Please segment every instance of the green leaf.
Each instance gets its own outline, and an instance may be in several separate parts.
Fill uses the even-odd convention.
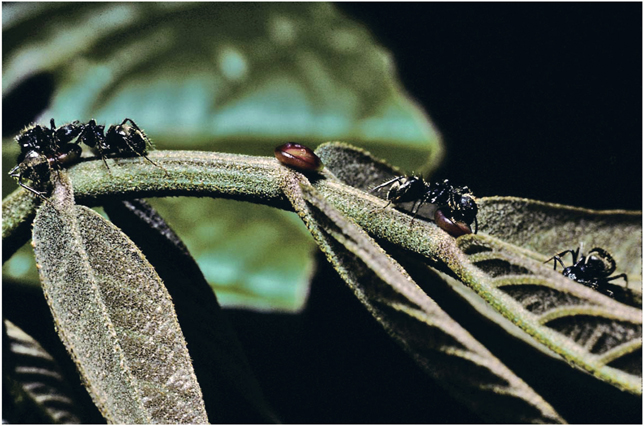
[[[328,259],[354,292],[356,296],[387,331],[419,364],[424,370],[480,416],[492,422],[537,422],[558,423],[563,421],[551,406],[515,375],[452,319],[420,289],[399,264],[385,253],[367,234],[330,205],[301,177],[293,173],[290,180],[285,182],[285,191]],[[494,409],[504,405],[504,410]]]
[[[39,209],[34,222],[33,242],[45,294],[53,314],[59,334],[76,363],[94,401],[108,421],[116,423],[207,423],[207,418],[201,394],[171,300],[161,280],[135,245],[119,230],[89,208],[75,205],[69,182],[59,182],[55,185],[51,203],[46,203]],[[61,173],[61,179],[66,180],[65,174]]]
[[[312,254],[315,248],[303,225],[291,214],[264,206],[219,199],[182,197],[176,198],[152,199],[151,203],[190,245],[190,252],[195,258],[207,280],[215,291],[222,306],[269,311],[300,312],[306,300],[309,277],[313,268]],[[208,220],[199,220],[207,213]]]
[[[396,159],[412,169],[437,167],[443,152],[440,136],[421,107],[409,97],[398,81],[392,55],[380,46],[366,28],[341,14],[331,3],[148,3],[8,3],[3,5],[3,94],[37,73],[51,73],[54,77],[54,90],[50,104],[37,121],[47,123],[52,116],[57,123],[94,118],[101,123],[117,123],[128,117],[135,119],[159,148],[213,150],[270,155],[274,147],[289,140],[300,140],[311,146],[325,140],[351,140],[383,154],[395,146]],[[278,221],[281,235],[303,235],[301,224],[278,213],[261,210],[249,212],[245,205],[191,201],[176,203],[165,201],[155,204],[177,229],[198,228],[204,232],[185,236],[212,284],[217,286],[222,304],[266,310],[299,311],[307,291],[304,281],[311,269],[310,253],[315,246],[303,237],[294,244],[279,244],[273,227],[265,222]],[[229,248],[216,239],[217,244],[204,249],[203,235],[216,235],[245,215],[254,222],[254,232],[271,247],[271,265],[263,263],[259,255],[242,262],[221,264],[222,253],[240,260],[248,255],[245,249],[253,244],[253,237],[221,235],[230,241]],[[13,139],[5,142],[3,164],[11,168],[19,151]],[[214,206],[223,206],[215,217],[203,213]],[[11,278],[25,280],[28,276],[11,274]],[[279,260],[294,259],[289,267]],[[212,278],[215,273],[220,275],[217,283]]]
[[[158,143],[171,141],[176,149],[178,136],[186,148],[212,148],[215,143],[234,144],[236,152],[245,147],[235,141],[256,141],[274,146],[276,140],[298,139],[310,142],[337,139],[393,144],[435,162],[442,152],[438,134],[417,104],[409,99],[395,78],[390,54],[377,44],[365,28],[344,16],[329,3],[100,3],[44,5],[35,6],[17,3],[3,6],[3,32],[8,43],[4,46],[3,91],[8,92],[25,78],[39,72],[53,72],[59,85],[44,117],[55,117],[58,121],[95,118],[100,121],[119,122],[125,117],[134,118]]]
[[[79,409],[70,392],[69,385],[65,380],[56,361],[42,347],[37,341],[8,320],[4,320],[3,331],[3,386],[11,397],[11,403],[3,398],[3,420],[15,423],[65,423],[80,424]]]

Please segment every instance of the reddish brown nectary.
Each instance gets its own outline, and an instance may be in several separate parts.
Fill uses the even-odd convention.
[[[456,221],[455,222],[445,216],[443,212],[439,209],[437,209],[434,216],[434,221],[439,227],[447,232],[452,236],[457,237],[461,235],[470,234],[472,233],[471,228],[465,223]]]
[[[283,164],[304,172],[311,171],[320,172],[324,166],[320,158],[309,148],[297,143],[289,142],[275,148],[274,153],[277,159]]]

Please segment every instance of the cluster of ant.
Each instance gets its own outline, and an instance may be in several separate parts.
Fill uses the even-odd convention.
[[[59,170],[79,162],[82,153],[81,142],[97,152],[109,170],[106,160],[107,156],[140,156],[156,166],[147,156],[147,147],[151,144],[148,138],[132,119],[126,118],[118,125],[111,125],[105,133],[105,126],[97,124],[93,119],[84,124],[77,121],[57,127],[52,117],[50,127],[34,125],[23,130],[16,138],[21,150],[17,164],[8,174],[17,179],[20,186],[45,199],[45,188],[49,183],[52,170]],[[398,176],[375,187],[371,192],[390,186],[386,198],[389,204],[399,205],[403,203],[412,202],[411,212],[415,218],[423,203],[435,205],[434,221],[441,228],[455,237],[472,233],[470,225],[475,224],[474,233],[478,231],[477,213],[478,208],[471,190],[466,186],[454,186],[446,178],[443,182],[429,183],[417,176]],[[553,261],[555,270],[558,262],[563,268],[562,275],[613,298],[624,298],[625,289],[609,282],[622,277],[628,286],[626,273],[610,277],[616,270],[615,260],[602,248],[593,248],[586,256],[578,250],[567,250],[555,255],[546,262]],[[318,156],[308,147],[294,143],[288,143],[275,148],[275,155],[281,163],[305,172],[319,172],[324,166]],[[572,266],[565,267],[562,257],[568,253],[572,254]],[[36,188],[25,185],[23,179],[30,180]]]
[[[442,182],[431,184],[419,177],[398,176],[373,188],[371,192],[390,186],[386,197],[389,204],[399,205],[403,203],[413,202],[411,211],[415,217],[423,204],[431,204],[437,206],[434,216],[434,220],[438,226],[454,236],[458,236],[471,233],[471,223],[475,224],[475,234],[479,226],[476,217],[478,209],[471,190],[467,186],[461,187],[453,186],[447,179]],[[310,148],[299,144],[290,142],[275,148],[275,155],[278,160],[286,165],[305,172],[319,172],[324,166],[319,158]]]
[[[108,169],[106,157],[111,156],[127,157],[132,156],[140,156],[154,164],[147,156],[147,147],[151,144],[148,138],[132,119],[126,118],[118,125],[111,125],[105,133],[105,125],[98,125],[94,119],[85,124],[76,121],[57,127],[52,117],[49,128],[39,125],[33,125],[24,129],[16,138],[21,150],[17,164],[9,173],[11,177],[17,178],[19,185],[31,192],[44,199],[46,194],[45,190],[50,181],[51,171],[71,166],[79,161],[82,153],[81,142],[96,151]],[[34,187],[29,186],[23,183],[23,179],[31,181]]]
[[[466,186],[461,187],[452,185],[446,178],[443,182],[430,183],[417,176],[398,176],[379,185],[370,190],[373,192],[389,186],[386,198],[388,202],[385,208],[391,204],[398,206],[404,203],[412,202],[410,213],[415,217],[423,204],[431,204],[435,206],[434,221],[439,227],[455,237],[472,233],[471,226],[474,222],[474,234],[478,229],[477,215],[478,208],[471,190]],[[616,271],[616,263],[610,254],[604,249],[594,248],[584,255],[580,246],[577,250],[566,250],[555,255],[546,262],[554,261],[555,271],[558,263],[562,266],[564,276],[616,300],[625,301],[633,298],[629,297],[627,274],[611,275]],[[304,172],[318,172],[324,167],[321,161],[310,148],[294,143],[288,143],[275,148],[275,155],[281,163]],[[566,267],[562,259],[569,252],[572,256],[572,265]],[[610,282],[620,278],[625,280],[626,288]]]

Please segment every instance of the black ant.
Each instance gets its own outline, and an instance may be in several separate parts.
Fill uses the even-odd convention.
[[[560,263],[563,269],[562,274],[567,277],[596,291],[615,299],[623,299],[628,288],[628,279],[625,273],[610,277],[616,271],[616,262],[608,252],[603,249],[597,247],[590,250],[586,256],[581,252],[581,246],[576,250],[566,250],[553,256],[544,263],[554,261],[554,269],[556,270],[557,262]],[[561,257],[569,253],[572,255],[572,266],[565,267]],[[609,282],[620,278],[623,278],[626,283],[626,288]]]
[[[16,138],[21,150],[18,160],[18,164],[10,170],[9,175],[19,180],[17,184],[44,199],[45,192],[30,187],[22,182],[23,179],[31,180],[37,188],[44,189],[49,183],[52,169],[58,170],[65,165],[70,165],[79,161],[82,151],[81,147],[70,142],[76,137],[74,125],[70,124],[56,128],[53,117],[50,122],[50,127],[35,125],[22,131]]]
[[[154,162],[147,157],[147,148],[151,143],[143,131],[136,124],[133,120],[126,118],[118,125],[112,125],[108,128],[107,133],[104,133],[105,126],[97,124],[95,120],[91,119],[88,123],[84,125],[77,122],[71,124],[77,126],[78,132],[78,141],[82,142],[86,145],[96,150],[101,157],[106,167],[110,169],[105,160],[106,156],[113,154],[120,157],[133,156],[137,155],[143,157],[149,162],[156,166]],[[126,125],[127,121],[131,124]]]
[[[45,196],[46,192],[30,187],[22,182],[23,179],[31,180],[36,188],[45,189],[50,180],[51,170],[58,170],[64,166],[76,163],[80,158],[82,151],[81,147],[77,145],[69,143],[55,153],[46,155],[36,150],[31,150],[24,154],[21,154],[22,159],[9,173],[10,176],[18,179],[18,184],[25,189],[46,200]]]
[[[416,216],[421,206],[426,203],[436,205],[435,222],[443,229],[455,236],[471,233],[471,223],[475,224],[475,234],[478,229],[477,215],[478,209],[471,190],[467,186],[459,187],[454,186],[446,179],[442,182],[432,184],[417,176],[399,176],[373,188],[372,192],[391,185],[387,194],[388,204],[400,204],[406,202],[413,202],[411,213]]]
[[[16,140],[20,147],[21,153],[18,158],[18,164],[9,172],[10,176],[19,179],[17,184],[44,199],[44,189],[49,182],[52,170],[58,170],[71,165],[79,161],[82,151],[80,142],[96,150],[109,170],[105,157],[114,154],[122,157],[138,155],[143,157],[152,164],[157,165],[146,156],[147,152],[147,146],[151,144],[144,132],[139,128],[133,120],[126,118],[118,125],[111,125],[104,134],[105,126],[99,125],[92,119],[86,124],[75,121],[56,128],[53,117],[50,122],[50,127],[35,125],[21,131]],[[31,180],[36,188],[29,187],[22,182],[23,179]]]

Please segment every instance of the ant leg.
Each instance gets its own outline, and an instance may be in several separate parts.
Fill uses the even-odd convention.
[[[147,145],[152,146],[152,144],[150,140],[147,136],[145,132],[131,119],[129,118],[125,118],[120,125],[121,126],[122,126],[127,122],[129,121],[132,127],[141,133],[144,138],[145,138],[146,142]],[[132,148],[131,145],[130,148]],[[148,161],[150,161],[149,158]]]
[[[144,158],[149,162],[155,166],[157,167],[161,167],[149,158],[146,154],[140,153],[137,151],[135,149],[127,140],[128,139],[124,139],[125,143],[127,144],[131,151],[136,153],[139,156]]]
[[[580,252],[582,256],[583,254],[582,250],[583,244],[582,242],[579,247],[578,247],[576,251],[570,250],[568,250],[561,253],[563,253],[570,252],[572,256],[572,263],[575,264],[577,263],[578,257],[580,256]]]
[[[19,167],[19,165],[15,165],[9,172],[9,176],[15,178],[20,178]]]
[[[121,126],[122,126],[127,122],[129,121],[132,126],[133,127],[137,130],[144,134],[144,133],[133,120],[129,118],[125,118],[120,125]]]
[[[122,126],[127,122],[129,121],[133,128],[134,128],[142,134],[146,141],[147,145],[153,146],[150,140],[147,136],[145,132],[131,119],[129,118],[125,118],[120,125],[121,126]]]
[[[554,256],[552,257],[543,263],[547,263],[551,261],[555,261],[553,263],[553,270],[557,271],[556,270],[557,262],[559,262],[562,268],[565,268],[565,266],[562,260],[559,256]]]
[[[96,148],[103,162],[109,173],[111,173],[110,169],[106,161],[106,157],[103,152],[103,150],[100,146],[100,143],[96,143]]]
[[[475,229],[474,234],[477,234],[478,230],[478,222],[476,216],[474,218]]]
[[[77,144],[81,144],[81,141],[87,146],[92,148],[96,150],[101,158],[109,173],[110,169],[106,161],[106,156],[105,156],[101,147],[101,140],[95,140],[97,135],[104,139],[103,131],[98,132],[97,130],[91,138],[92,144],[88,143],[86,133],[91,134],[97,129],[96,122],[92,119],[87,125],[83,125],[81,130],[77,138]]]
[[[555,258],[559,260],[563,267],[564,265],[561,259],[564,255],[570,253],[572,256],[572,263],[575,264],[577,263],[577,258],[579,254],[580,250],[580,248],[576,249],[578,250],[565,250],[555,255],[549,259],[545,262],[543,263],[546,263]],[[556,270],[556,266],[555,264],[555,268]]]
[[[404,178],[404,176],[401,176],[394,178],[379,185],[370,190],[369,192],[374,192],[382,188],[392,184]]]
[[[426,200],[423,198],[419,200],[417,205],[414,212],[414,205],[412,205],[412,209],[411,211],[413,214],[414,219],[417,215],[422,205],[426,203]],[[415,205],[415,202],[414,203]]]
[[[412,206],[412,210],[411,211],[413,214],[412,220],[410,224],[410,227],[413,226],[415,219],[416,218],[419,211],[419,210],[426,201],[424,199],[420,199],[418,202],[417,206],[416,204],[416,200]],[[415,209],[414,207],[415,205]]]
[[[19,177],[18,183],[21,187],[29,191],[37,196],[43,200],[53,205],[50,200],[48,200],[45,196],[46,192],[42,192],[38,191],[31,187],[30,187],[22,182],[20,178]]]
[[[624,273],[617,275],[606,279],[607,282],[615,280],[621,278],[625,281],[626,285],[625,287],[628,288],[628,278],[626,274]]]
[[[543,263],[547,263],[553,260],[554,260],[554,268],[552,269],[556,270],[557,262],[559,262],[563,269],[564,267],[565,269],[565,265],[561,257],[568,253],[575,253],[571,250],[567,250],[553,256]]]

